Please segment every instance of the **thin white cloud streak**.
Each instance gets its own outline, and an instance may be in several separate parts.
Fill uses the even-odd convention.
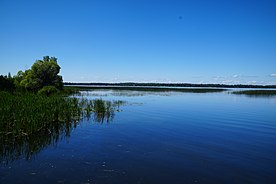
[[[236,78],[255,78],[259,76],[255,75],[242,75],[236,74],[231,77]]]

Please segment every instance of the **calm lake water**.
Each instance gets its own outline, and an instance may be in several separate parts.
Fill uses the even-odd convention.
[[[276,97],[251,97],[240,95],[228,94],[228,92],[194,94],[196,93],[164,92],[155,92],[100,90],[96,90],[88,92],[82,92],[82,97],[90,99],[121,100],[125,102],[108,122],[95,121],[95,118],[85,119],[81,122],[67,134],[62,133],[57,137],[51,139],[48,144],[41,145],[33,143],[41,150],[34,154],[30,153],[25,153],[21,155],[16,155],[16,159],[7,164],[1,163],[0,168],[0,183],[95,183],[99,184],[114,183],[194,183],[276,183]]]

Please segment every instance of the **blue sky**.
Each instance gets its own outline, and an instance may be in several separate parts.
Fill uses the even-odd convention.
[[[170,82],[248,84],[276,84],[276,0],[270,0],[192,0],[188,1],[180,0],[79,0],[72,1],[65,0],[0,0],[0,74],[6,74],[10,72],[14,75],[19,70],[24,70],[31,67],[32,63],[46,55],[57,57],[61,67],[61,71],[64,81],[79,82]]]

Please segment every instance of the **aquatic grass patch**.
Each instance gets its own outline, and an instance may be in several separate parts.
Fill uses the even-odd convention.
[[[52,97],[48,97],[25,93],[27,94],[18,94],[14,95],[7,93],[0,93],[0,133],[3,134],[9,135],[9,134],[18,136],[23,135],[28,135],[39,131],[45,129],[51,131],[52,124],[69,122],[73,122],[79,120],[81,113],[81,108],[78,103],[78,100],[71,98],[67,98],[56,96]]]
[[[59,96],[55,95],[50,97],[26,93],[13,94],[5,92],[0,92],[0,150],[1,154],[0,161],[7,163],[16,159],[23,155],[25,159],[29,159],[45,147],[56,143],[61,138],[70,136],[72,129],[76,128],[78,124],[83,118],[87,118],[89,120],[94,117],[92,120],[100,123],[109,122],[114,118],[115,112],[119,111],[120,106],[125,103],[122,101],[105,101],[101,99],[90,100],[83,98],[78,98]]]
[[[93,100],[93,104],[94,114],[93,112],[94,117],[94,121],[103,123],[104,121],[109,122],[113,120],[115,113],[116,112],[120,111],[120,106],[124,105],[126,103],[123,101],[118,100],[116,101],[104,101],[100,99],[95,99],[97,100]]]
[[[276,90],[243,90],[239,91],[235,91],[231,93],[233,94],[240,95],[252,96],[253,98],[254,96],[256,97],[260,96],[260,97],[262,96],[267,97],[272,96],[276,96]]]
[[[57,96],[53,96],[49,97],[31,94],[30,93],[22,94],[18,94],[14,95],[9,93],[1,92],[0,95],[0,134],[4,134],[8,135],[10,134],[18,136],[23,135],[28,135],[39,131],[43,129],[52,130],[49,128],[52,124],[78,122],[81,118],[90,116],[93,113],[100,114],[104,114],[112,112],[119,108],[123,103],[122,101],[105,101],[101,99],[89,100],[81,98],[77,98]]]
[[[76,127],[77,122],[81,116],[81,109],[78,104],[78,100],[71,98],[67,98],[59,96],[48,97],[27,93],[9,94],[11,93],[0,92],[0,150],[1,154],[0,161],[6,163],[10,162],[19,158],[24,155],[25,159],[30,159],[32,155],[36,154],[46,146],[59,140],[59,135],[63,134],[68,137],[73,127]]]

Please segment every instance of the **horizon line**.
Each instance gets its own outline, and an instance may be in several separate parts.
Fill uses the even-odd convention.
[[[155,85],[162,85],[166,86],[173,85],[183,85],[189,86],[187,85],[196,86],[234,86],[260,86],[265,87],[267,86],[272,87],[276,87],[276,85],[274,84],[232,84],[214,83],[197,83],[179,82],[63,82],[66,86],[66,84],[79,85],[118,85],[122,84],[139,85],[145,85],[149,84],[154,86]]]

